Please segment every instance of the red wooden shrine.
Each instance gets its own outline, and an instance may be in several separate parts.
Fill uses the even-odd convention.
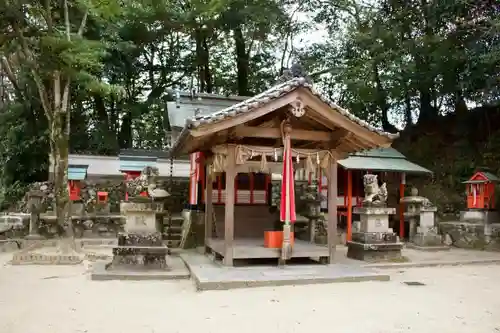
[[[81,187],[81,181],[79,180],[69,180],[68,183],[69,193],[69,197],[71,201],[76,201],[80,199]]]
[[[467,200],[467,209],[495,209],[495,183],[498,182],[498,178],[490,173],[478,171],[468,181],[464,182],[466,184]]]

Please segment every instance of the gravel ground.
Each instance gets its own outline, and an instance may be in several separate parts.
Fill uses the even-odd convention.
[[[391,282],[372,282],[248,289],[225,291],[195,292],[191,281],[167,282],[90,281],[86,267],[11,266],[4,263],[11,257],[7,254],[0,255],[0,333],[71,333],[76,332],[99,333],[174,333],[178,332],[229,333],[275,333],[309,332],[320,331],[350,333],[438,332],[443,333],[500,333],[500,265],[404,269],[400,270],[387,270],[391,276]],[[404,281],[422,282],[424,286],[407,286]]]

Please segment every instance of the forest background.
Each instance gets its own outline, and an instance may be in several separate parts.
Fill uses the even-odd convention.
[[[169,145],[165,133],[169,128],[166,102],[174,98],[172,92],[176,90],[251,96],[273,85],[282,71],[296,61],[300,62],[312,78],[317,89],[356,115],[390,132],[401,131],[401,138],[393,145],[410,159],[432,170],[434,178],[425,180],[425,191],[443,207],[459,206],[464,189],[461,183],[478,167],[489,167],[494,173],[500,170],[500,3],[496,0],[179,0],[172,1],[130,0],[0,0],[0,207],[6,207],[20,198],[30,182],[47,180],[50,154],[55,159],[56,189],[60,196],[58,206],[62,210],[67,202],[65,175],[68,153],[104,154],[115,155],[122,148],[164,149]]]

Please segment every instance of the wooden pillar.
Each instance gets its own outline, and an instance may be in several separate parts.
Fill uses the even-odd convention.
[[[400,201],[399,207],[400,213],[399,211],[400,223],[400,228],[399,235],[401,239],[401,241],[404,237],[405,233],[404,208],[404,204]],[[406,175],[405,173],[401,173],[400,188],[399,187],[400,195],[400,199],[404,197],[405,193]]]
[[[222,177],[223,176],[219,175],[217,177],[217,184],[218,192],[217,190],[218,196],[217,203],[221,204],[222,202]]]
[[[252,172],[248,173],[249,179],[249,202],[250,204],[254,204],[254,174],[255,173]]]
[[[226,164],[226,194],[225,207],[224,242],[224,253],[223,264],[227,266],[233,266],[233,251],[234,229],[234,216],[235,194],[235,179],[236,175],[235,152],[235,146],[228,146],[228,154]]]
[[[332,157],[329,167],[328,174],[329,172],[328,183],[328,231],[327,238],[329,253],[329,263],[333,263],[336,249],[336,245],[338,240],[337,229],[337,164],[337,160]]]
[[[347,241],[351,241],[352,239],[352,172],[351,170],[347,170],[347,194],[346,192],[347,198],[347,236],[346,234]]]
[[[207,248],[209,241],[213,236],[212,232],[213,228],[212,223],[216,223],[216,221],[212,221],[213,215],[213,172],[209,171],[210,166],[207,164],[207,170],[205,174],[205,187],[206,191],[205,196],[205,249]]]

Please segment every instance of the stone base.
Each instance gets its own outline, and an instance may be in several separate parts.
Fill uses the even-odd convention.
[[[12,240],[6,239],[8,240],[0,240],[0,253],[7,252],[13,252],[18,251],[21,247],[21,242],[16,240]]]
[[[348,249],[347,256],[348,258],[372,262],[389,261],[400,261],[404,260],[401,251],[404,243],[388,243],[368,244],[357,242],[351,241],[347,243]]]
[[[113,258],[112,265],[114,268],[125,267],[128,269],[134,269],[140,267],[142,269],[166,269],[167,267],[166,257],[169,253],[169,249],[164,245],[160,246],[149,246],[151,247],[143,246],[118,246],[113,248]]]
[[[411,243],[407,243],[406,246],[408,248],[421,251],[432,252],[445,251],[449,251],[450,249],[451,248],[445,245],[433,246],[426,245],[428,246],[421,246]]]
[[[13,265],[30,265],[28,264],[37,265],[77,265],[82,263],[84,258],[83,256],[58,254],[59,255],[47,255],[34,252],[29,252],[27,253],[18,253],[14,254],[12,259],[10,263]]]
[[[188,279],[190,278],[190,274],[181,258],[172,256],[166,258],[169,269],[129,269],[126,267],[113,268],[111,263],[97,262],[92,265],[91,279],[95,281],[116,280],[169,280]]]
[[[24,239],[29,240],[41,240],[45,239],[45,237],[39,234],[30,234],[25,237],[24,238]]]
[[[412,243],[420,247],[431,246],[442,246],[443,244],[441,235],[434,233],[426,233],[428,234],[416,233],[411,241],[411,243]]]
[[[500,223],[500,217],[498,211],[475,210],[468,210],[466,211],[460,211],[460,222],[485,223]]]
[[[369,244],[380,244],[393,243],[397,243],[397,235],[393,232],[352,232],[352,241],[355,242]]]
[[[455,221],[453,222],[443,222],[439,223],[439,230],[449,241],[449,245],[460,248],[496,251],[500,251],[500,223],[490,224],[479,223],[461,222]]]

